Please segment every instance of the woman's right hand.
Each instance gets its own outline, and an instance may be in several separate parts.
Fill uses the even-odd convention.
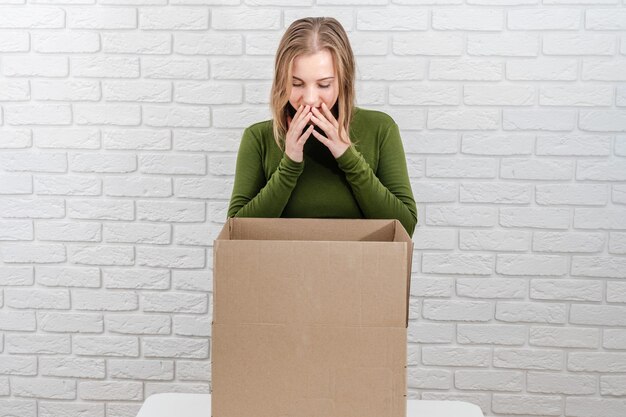
[[[285,152],[289,158],[298,163],[303,161],[303,149],[306,142],[314,129],[314,125],[309,126],[303,133],[303,129],[310,120],[312,116],[311,107],[300,105],[293,118],[288,117],[288,129],[285,140]]]

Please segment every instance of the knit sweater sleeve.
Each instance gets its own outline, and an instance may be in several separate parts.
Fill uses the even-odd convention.
[[[264,157],[261,139],[255,135],[252,129],[248,128],[244,132],[240,145],[236,163],[235,181],[228,211],[228,217],[280,217],[303,170],[304,162],[297,163],[284,154],[277,168],[267,181],[263,167]]]
[[[379,160],[376,172],[374,172],[361,153],[352,145],[337,160],[339,167],[345,172],[346,178],[360,207],[366,218],[398,219],[411,237],[417,222],[417,210],[410,185],[406,163],[405,155],[397,124],[394,122],[389,125],[379,144]]]

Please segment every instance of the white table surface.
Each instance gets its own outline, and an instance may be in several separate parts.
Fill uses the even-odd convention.
[[[209,394],[162,393],[150,396],[144,403],[137,416],[138,417],[210,417],[211,398]],[[481,409],[477,406],[470,403],[458,401],[438,401],[416,400],[407,400],[407,417],[484,417]]]

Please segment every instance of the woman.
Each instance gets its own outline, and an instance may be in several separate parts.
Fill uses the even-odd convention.
[[[412,237],[417,220],[417,211],[408,176],[404,152],[397,124],[385,113],[355,107],[355,65],[353,53],[346,32],[338,21],[332,18],[304,18],[292,23],[280,41],[275,62],[275,72],[271,95],[272,119],[254,124],[244,131],[237,159],[234,187],[227,217],[372,218],[398,219]]]

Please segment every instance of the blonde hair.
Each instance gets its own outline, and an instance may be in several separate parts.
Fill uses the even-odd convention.
[[[342,131],[348,131],[352,117],[355,98],[355,64],[354,57],[347,34],[342,26],[336,19],[328,17],[310,17],[294,21],[289,27],[281,39],[276,53],[274,78],[271,91],[271,107],[273,119],[273,130],[275,139],[280,149],[284,151],[284,140],[288,127],[287,122],[289,98],[289,92],[291,87],[292,67],[294,59],[301,55],[313,54],[325,49],[329,51],[333,59],[333,64],[339,87],[339,92],[337,101],[338,111],[339,137],[343,138]]]

